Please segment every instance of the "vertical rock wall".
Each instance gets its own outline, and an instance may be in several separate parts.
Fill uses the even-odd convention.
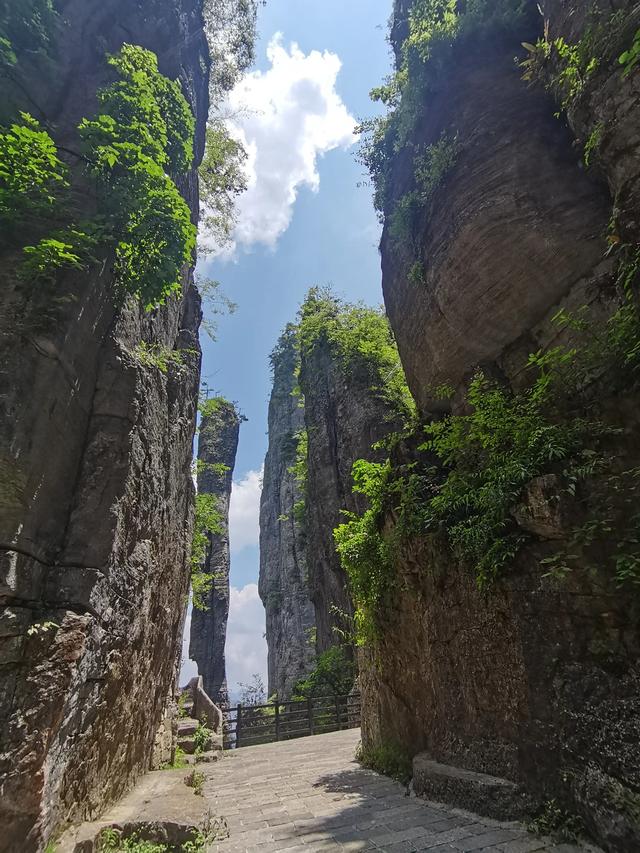
[[[0,705],[2,794],[0,798],[0,851],[39,851],[52,830],[63,821],[95,815],[149,767],[157,728],[176,676],[188,583],[193,493],[190,470],[200,364],[198,337],[200,305],[190,272],[185,271],[182,294],[148,314],[132,301],[119,310],[113,306],[109,258],[98,270],[62,276],[54,305],[39,305],[35,316],[30,296],[18,285],[15,250],[4,243],[0,260],[0,569]],[[195,162],[202,157],[208,103],[207,82],[209,60],[198,0],[159,0],[149,5],[120,0],[69,0],[59,4],[63,18],[47,75],[32,75],[23,86],[3,85],[2,116],[19,106],[55,128],[59,139],[71,138],[79,117],[96,112],[96,89],[107,81],[106,52],[116,52],[125,40],[157,52],[161,73],[180,80],[197,120]],[[141,341],[169,349],[177,355],[165,372],[135,355]],[[194,170],[178,186],[198,220],[197,176]]]
[[[363,497],[352,493],[352,467],[355,460],[383,458],[381,451],[372,451],[372,445],[394,430],[395,414],[379,390],[379,377],[366,361],[355,361],[347,366],[335,345],[323,338],[302,355],[300,383],[305,399],[305,422],[308,435],[308,467],[306,497],[306,523],[307,559],[310,593],[315,609],[318,653],[322,653],[339,641],[333,628],[350,631],[353,610],[346,577],[335,548],[332,530],[344,520],[343,510],[360,513],[366,507]]]
[[[304,413],[299,397],[293,393],[297,383],[296,373],[299,363],[296,332],[291,327],[283,334],[272,357],[273,371],[273,386],[270,400],[268,425],[269,445],[265,461],[263,485],[260,508],[260,562],[259,593],[266,610],[266,636],[268,647],[268,694],[289,698],[296,683],[312,669],[315,655],[313,633],[315,618],[307,584],[306,553],[306,538],[295,507],[304,499],[304,492],[291,469],[295,463],[298,434],[305,428]]]
[[[219,532],[209,534],[209,543],[203,571],[212,578],[211,588],[204,600],[205,610],[193,608],[191,622],[189,656],[197,663],[205,691],[216,704],[228,705],[228,695],[225,662],[225,645],[230,593],[229,508],[233,474],[239,437],[240,419],[234,405],[219,398],[207,401],[208,412],[202,417],[198,442],[198,494],[212,494],[220,517]]]
[[[512,61],[520,43],[543,35],[543,18],[511,35],[495,30],[457,43],[447,66],[431,89],[407,147],[394,155],[390,174],[392,203],[414,188],[413,152],[457,132],[460,147],[453,166],[423,210],[415,233],[425,280],[418,282],[408,274],[413,259],[395,242],[387,219],[381,247],[385,302],[412,392],[423,414],[439,410],[432,390],[444,381],[459,389],[452,406],[458,412],[467,380],[479,366],[507,385],[523,387],[528,354],[564,341],[551,319],[562,307],[574,312],[587,305],[587,317],[602,328],[619,299],[607,234],[632,246],[638,241],[638,70],[623,79],[617,58],[637,30],[640,9],[636,3],[599,4],[608,15],[618,9],[626,19],[618,39],[569,109],[567,122],[553,118],[558,106],[542,86],[526,86]],[[380,641],[362,665],[363,742],[368,746],[390,743],[413,754],[426,749],[435,760],[515,780],[543,800],[555,798],[577,814],[607,850],[625,851],[639,847],[637,745],[640,732],[639,652],[640,626],[635,590],[584,560],[560,582],[549,577],[544,560],[569,544],[579,522],[573,505],[557,529],[534,528],[534,536],[501,579],[480,593],[469,567],[438,536],[413,537],[395,566],[394,599],[381,618]],[[597,391],[598,412],[621,430],[605,451],[624,469],[637,465],[638,429],[637,392]],[[573,43],[587,33],[591,18],[584,3],[541,3],[550,40],[562,35]],[[568,498],[563,492],[540,497],[533,482],[523,498],[527,513],[553,514]],[[617,552],[620,534],[614,529],[599,546],[597,565]],[[596,128],[601,136],[588,171],[583,162],[583,146]],[[418,457],[400,448],[395,465],[414,463]],[[400,21],[393,30],[400,39],[407,34]],[[406,2],[398,2],[397,10],[406,15]]]

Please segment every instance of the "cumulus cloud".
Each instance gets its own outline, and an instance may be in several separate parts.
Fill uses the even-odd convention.
[[[245,76],[230,93],[228,106],[233,119],[227,120],[231,133],[244,144],[248,157],[247,161],[248,191],[240,198],[233,247],[246,248],[259,242],[272,248],[289,226],[300,187],[306,186],[315,191],[319,190],[318,157],[338,147],[348,148],[355,140],[354,127],[356,123],[336,90],[336,83],[342,62],[333,52],[313,50],[306,55],[295,42],[285,47],[281,34],[276,34],[269,43],[266,53],[271,66],[265,71],[255,71]]]
[[[230,694],[234,699],[239,692],[238,684],[251,682],[254,674],[259,674],[266,685],[267,681],[267,648],[264,636],[265,628],[265,612],[258,594],[257,584],[249,584],[240,589],[231,586],[230,597],[230,605],[226,645],[226,662],[227,678]]]
[[[259,509],[262,486],[263,468],[258,471],[252,470],[246,473],[242,479],[233,482],[230,504],[229,522],[230,536],[230,548],[236,553],[246,547],[258,545],[259,539]]]
[[[227,679],[229,690],[232,700],[237,699],[240,692],[239,683],[246,684],[252,682],[254,674],[260,675],[266,687],[267,683],[267,647],[265,637],[265,611],[258,594],[257,584],[253,583],[240,588],[230,587],[230,605],[225,650]],[[197,664],[188,657],[192,607],[190,603],[188,610],[183,638],[182,662],[179,684],[185,686],[190,679],[198,674]]]

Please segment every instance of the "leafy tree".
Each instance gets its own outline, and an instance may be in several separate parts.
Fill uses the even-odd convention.
[[[240,142],[233,138],[222,119],[216,119],[207,126],[205,152],[199,171],[201,200],[205,206],[202,212],[202,220],[205,231],[212,237],[219,249],[230,243],[232,231],[236,221],[235,209],[238,196],[247,189],[247,177],[244,167],[247,157],[246,151]]]
[[[230,300],[221,290],[221,283],[215,280],[196,275],[195,282],[202,299],[203,309],[203,317],[201,326],[212,341],[217,341],[217,323],[214,318],[218,316],[235,313],[237,309],[237,304]]]
[[[219,105],[223,100],[226,93],[231,90],[240,76],[253,63],[256,34],[257,10],[259,5],[264,5],[263,0],[205,0],[203,11],[205,28],[212,62],[210,81],[210,98],[213,105]]]
[[[60,200],[63,192],[69,185],[67,168],[60,159],[53,139],[29,113],[20,112],[21,123],[13,123],[7,130],[0,130],[0,218],[21,221],[28,216],[41,216],[49,213]]]
[[[51,0],[4,0],[0,5],[0,72],[10,70],[18,64],[20,58],[26,56],[35,56],[49,48],[51,33],[57,17]]]
[[[369,367],[377,377],[376,390],[387,399],[397,414],[409,420],[413,417],[415,407],[406,383],[393,333],[383,310],[370,308],[362,304],[353,305],[342,302],[329,289],[311,288],[300,311],[299,340],[302,354],[308,353],[319,341],[324,340],[337,351],[345,370],[351,371],[356,363],[360,363]]]
[[[261,705],[266,702],[266,689],[263,680],[259,674],[254,674],[251,681],[247,683],[240,682],[238,685],[241,689],[240,698],[240,702],[243,706],[248,707]]]
[[[194,119],[177,83],[159,75],[156,55],[138,46],[124,45],[118,54],[108,59],[120,78],[98,94],[104,112],[92,120],[84,119],[79,127],[93,171],[99,181],[101,209],[115,238],[115,275],[120,293],[138,296],[147,309],[160,304],[169,296],[181,290],[183,267],[192,263],[196,234],[189,208],[165,170],[182,172],[189,168],[192,158]]]
[[[294,699],[304,699],[316,697],[339,696],[347,696],[353,687],[356,674],[356,667],[352,658],[343,645],[337,645],[331,647],[317,657],[314,670],[296,683],[293,692]]]

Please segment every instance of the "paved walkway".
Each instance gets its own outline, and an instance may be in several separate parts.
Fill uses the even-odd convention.
[[[532,853],[538,851],[574,853],[582,848],[571,845],[558,845],[531,835],[519,824],[505,824],[408,797],[404,787],[357,764],[353,756],[359,737],[359,729],[246,748],[227,753],[217,764],[206,766],[204,792],[213,813],[227,817],[231,838],[213,847],[217,851],[286,851],[290,853],[309,853],[313,851],[349,851],[372,850],[393,852],[430,851],[434,853],[470,853],[475,850],[496,853]]]

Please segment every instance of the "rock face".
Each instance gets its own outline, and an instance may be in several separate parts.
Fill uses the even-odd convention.
[[[560,581],[550,578],[542,560],[570,541],[571,526],[554,476],[533,479],[513,513],[520,527],[535,536],[503,578],[481,593],[470,571],[438,537],[412,538],[395,564],[394,600],[382,618],[379,644],[361,659],[364,745],[392,743],[413,755],[426,750],[421,773],[433,761],[514,781],[543,800],[555,798],[581,816],[588,830],[607,850],[624,851],[640,847],[640,809],[637,746],[640,735],[640,620],[633,590],[583,563]],[[424,267],[424,283],[409,280],[409,258],[395,245],[387,223],[381,244],[385,302],[412,392],[422,413],[437,411],[432,389],[444,381],[461,390],[478,366],[507,384],[520,387],[528,353],[563,340],[549,320],[560,308],[587,305],[592,317],[605,317],[617,300],[605,235],[616,195],[613,240],[638,241],[639,72],[622,79],[617,59],[638,26],[638,4],[615,3],[627,20],[612,60],[604,61],[568,114],[570,128],[583,144],[599,124],[598,171],[586,171],[570,129],[553,117],[558,105],[539,87],[526,87],[512,64],[519,42],[542,35],[524,29],[512,39],[496,34],[459,44],[450,67],[430,93],[408,149],[436,143],[443,133],[457,133],[461,146],[454,165],[423,213],[418,228],[419,258]],[[606,451],[633,468],[638,444],[637,396],[608,400],[605,388],[599,401],[604,411],[619,412],[620,439]],[[584,4],[550,0],[542,4],[551,40],[562,35],[572,43],[585,34],[588,23]],[[407,151],[400,151],[392,166],[392,197],[397,200],[412,187],[413,167]],[[615,529],[599,551],[601,558],[619,548]],[[414,462],[409,451],[399,451],[397,465]]]
[[[202,677],[205,691],[216,704],[228,705],[225,660],[225,645],[230,593],[229,582],[230,561],[228,521],[233,472],[239,437],[240,418],[233,404],[220,398],[206,401],[210,411],[202,418],[198,443],[198,494],[214,495],[216,508],[220,518],[218,532],[210,534],[204,572],[212,577],[212,586],[204,600],[205,610],[194,607],[191,620],[189,655],[197,664],[199,673]]]
[[[259,593],[266,610],[266,636],[268,647],[268,696],[276,694],[281,698],[289,698],[296,683],[312,670],[315,656],[314,630],[315,620],[313,605],[309,597],[305,552],[306,538],[295,507],[304,499],[304,493],[292,469],[295,461],[299,432],[305,428],[304,411],[299,398],[292,393],[297,384],[296,369],[300,366],[295,329],[290,328],[283,335],[273,355],[273,385],[269,407],[268,433],[269,445],[265,463],[260,509],[260,562]]]
[[[407,276],[411,264],[394,245],[388,226],[381,243],[384,301],[395,332],[409,387],[422,411],[434,409],[433,389],[446,383],[457,387],[475,366],[498,362],[508,372],[520,369],[528,354],[537,348],[536,330],[552,309],[599,275],[603,259],[603,238],[610,213],[610,200],[605,188],[583,169],[567,128],[553,116],[557,108],[546,92],[526,87],[514,66],[514,43],[489,42],[466,48],[456,61],[446,81],[430,99],[429,108],[416,127],[415,146],[435,144],[444,133],[461,141],[452,171],[436,191],[418,226],[419,259],[425,266],[425,283],[417,284]],[[411,189],[414,169],[410,146],[395,160],[392,183],[397,199]]]
[[[53,316],[40,315],[34,323],[28,299],[17,286],[14,249],[4,244],[1,257],[0,336],[0,598],[4,608],[0,618],[1,824],[0,850],[36,851],[61,821],[92,816],[124,791],[150,764],[157,729],[175,681],[188,585],[193,492],[190,470],[200,364],[198,337],[201,304],[190,273],[185,272],[182,294],[148,314],[132,302],[117,310],[110,295],[110,264],[92,273],[74,273],[62,278]],[[3,86],[2,113],[15,105],[34,112],[69,138],[80,117],[96,110],[95,90],[107,81],[105,52],[116,52],[124,41],[138,43],[158,53],[161,73],[180,80],[197,118],[196,163],[202,156],[207,109],[208,54],[197,0],[158,0],[151,11],[126,0],[70,0],[59,4],[64,18],[50,73],[31,90]],[[165,372],[136,355],[140,342],[169,349],[175,356]],[[196,221],[199,209],[195,170],[179,184]]]
[[[306,521],[305,525],[310,595],[314,605],[317,633],[317,652],[322,653],[338,641],[334,628],[350,631],[353,609],[346,577],[335,548],[333,530],[344,521],[343,511],[362,512],[366,505],[363,497],[352,492],[352,468],[356,459],[382,459],[383,452],[371,450],[373,445],[394,430],[395,416],[386,399],[376,389],[380,379],[365,361],[346,364],[334,344],[322,339],[303,354],[300,377],[300,383],[305,399],[305,422],[308,436]]]

